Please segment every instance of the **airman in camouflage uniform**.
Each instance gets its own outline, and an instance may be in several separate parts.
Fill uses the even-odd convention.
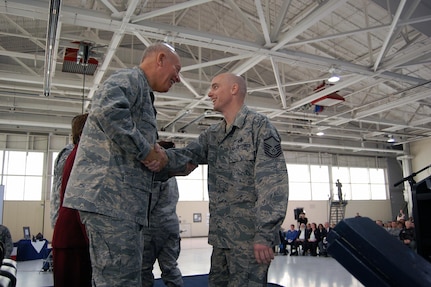
[[[157,129],[152,91],[167,92],[173,84],[180,81],[179,74],[181,67],[179,56],[172,48],[162,43],[157,43],[148,47],[144,53],[141,64],[137,67],[121,70],[113,74],[102,84],[94,95],[90,112],[82,134],[74,165],[66,191],[63,206],[80,210],[81,220],[85,224],[90,243],[90,250],[93,286],[101,287],[132,286],[141,286],[142,244],[142,228],[147,224],[148,198],[152,188],[154,174],[142,164],[144,160],[161,159],[160,154],[155,147],[157,136]]]
[[[201,133],[197,141],[192,142],[182,150],[197,163],[208,164],[208,185],[210,218],[208,242],[213,246],[209,279],[209,287],[244,286],[266,286],[268,268],[274,256],[272,247],[279,244],[278,232],[286,214],[288,195],[288,176],[279,134],[267,117],[252,111],[244,104],[246,89],[245,81],[241,77],[231,74],[222,74],[213,78],[209,95],[214,105],[214,110],[221,112],[224,116],[224,120]],[[170,159],[170,150],[166,150]]]
[[[143,229],[144,240],[142,270],[141,274],[142,280],[142,287],[152,287],[154,283],[154,277],[152,271],[156,258],[162,272],[161,277],[166,286],[171,287],[178,287],[183,286],[183,281],[181,272],[178,267],[177,260],[180,253],[180,235],[179,220],[176,211],[179,195],[178,185],[175,177],[168,178],[169,174],[161,173],[157,173],[153,185],[153,190],[150,196],[150,205],[149,226]],[[160,141],[159,145],[166,149],[175,147],[174,142]]]
[[[4,258],[10,258],[13,250],[13,243],[10,231],[9,230],[6,226],[0,224],[0,242],[2,242],[4,250]]]
[[[50,198],[50,215],[51,225],[53,229],[58,217],[60,206],[60,193],[62,178],[63,171],[66,160],[73,149],[74,144],[67,144],[59,153],[56,158],[54,164],[53,186],[52,186]]]
[[[142,287],[152,287],[154,283],[154,277],[152,272],[154,264],[157,259],[161,272],[161,277],[164,283],[168,287],[179,287],[183,286],[183,281],[181,272],[178,267],[177,260],[180,253],[180,235],[179,220],[176,211],[176,207],[179,196],[178,185],[175,177],[172,177],[166,181],[155,181],[153,191],[151,195],[151,210],[150,214],[149,227],[144,227],[143,231],[144,237],[144,242],[142,271],[141,275],[142,279]]]

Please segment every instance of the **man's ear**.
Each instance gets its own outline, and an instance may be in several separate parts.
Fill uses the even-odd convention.
[[[157,55],[157,62],[158,66],[163,66],[163,61],[165,60],[166,56],[164,52],[159,52]]]
[[[235,82],[232,86],[231,91],[232,95],[238,95],[239,89],[239,85],[236,83]]]

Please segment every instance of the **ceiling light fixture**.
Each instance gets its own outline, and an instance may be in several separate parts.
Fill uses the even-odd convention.
[[[318,136],[323,136],[324,134],[324,132],[320,131],[315,134]]]
[[[394,143],[395,141],[394,137],[392,136],[394,135],[389,135],[388,138],[387,142],[390,143]]]
[[[331,77],[328,78],[328,82],[333,83],[338,82],[340,79],[340,77],[336,72],[334,67],[331,67],[329,70],[330,74],[331,72]]]

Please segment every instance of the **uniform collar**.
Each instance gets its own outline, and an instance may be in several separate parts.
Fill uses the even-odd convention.
[[[249,111],[248,107],[245,105],[244,104],[238,112],[233,123],[232,123],[231,127],[235,126],[239,128],[242,128],[245,124],[246,118]],[[227,124],[225,118],[224,121],[224,127]]]

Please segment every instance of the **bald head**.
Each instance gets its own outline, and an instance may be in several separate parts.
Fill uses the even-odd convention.
[[[143,53],[141,62],[152,55],[162,52],[168,54],[172,54],[177,57],[178,57],[177,53],[176,53],[174,48],[168,44],[163,42],[158,42],[150,45],[145,49]]]
[[[238,90],[237,93],[240,96],[245,97],[246,93],[246,83],[244,79],[240,76],[230,73],[220,74],[223,75],[224,75],[231,85],[237,85]]]
[[[180,81],[179,73],[181,69],[180,59],[173,47],[165,43],[159,42],[148,46],[144,52],[140,66],[139,66],[146,76],[148,82],[153,91],[162,92],[167,92],[172,86],[174,84]]]
[[[241,77],[231,73],[224,73],[216,76],[212,79],[210,90],[208,94],[212,101],[214,106],[214,110],[222,113],[228,123],[231,123],[235,117],[238,111],[240,110],[244,103],[246,92],[246,85],[245,80]]]

